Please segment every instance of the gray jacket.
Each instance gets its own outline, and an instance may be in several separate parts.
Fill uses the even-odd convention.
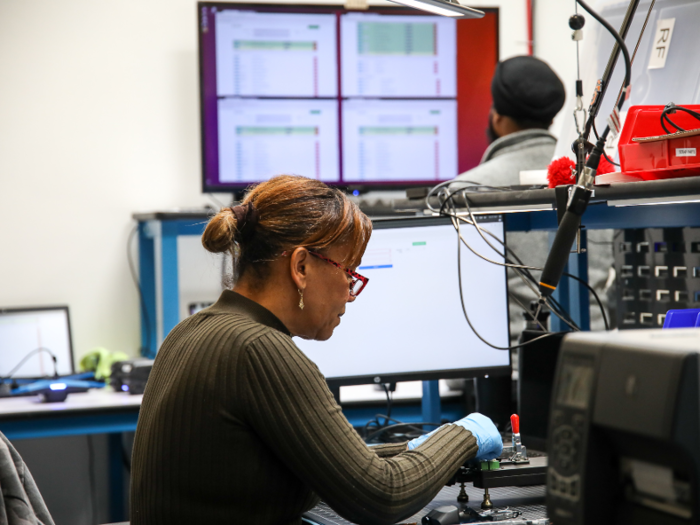
[[[493,186],[511,186],[520,184],[520,171],[546,169],[552,159],[557,139],[546,130],[532,129],[518,132],[502,137],[492,143],[484,153],[480,165],[459,175],[454,181],[468,181]],[[605,304],[604,289],[613,260],[612,255],[612,231],[608,230],[588,231],[589,247],[589,283],[594,287]],[[549,249],[549,234],[545,232],[514,232],[508,234],[506,240],[508,245],[526,265],[543,268]],[[511,297],[510,306],[510,321],[511,341],[516,341],[524,326],[523,311],[517,301],[526,306],[537,297],[514,271],[508,269],[508,286]],[[602,317],[596,304],[591,309],[591,329],[603,329]],[[451,189],[458,188],[458,184],[452,184]]]
[[[2,491],[2,500],[0,500],[0,525],[54,525],[54,522],[34,481],[27,467],[17,451],[6,437],[0,432],[0,487]]]
[[[472,169],[459,175],[455,180],[466,180],[493,186],[506,186],[519,185],[519,171],[545,169],[552,159],[557,140],[552,134],[545,130],[531,129],[510,134],[494,141],[485,151],[479,165]]]

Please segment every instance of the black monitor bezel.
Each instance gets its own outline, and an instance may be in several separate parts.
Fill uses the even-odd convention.
[[[512,361],[510,351],[508,351],[508,365],[489,367],[408,372],[404,372],[389,374],[371,374],[359,376],[333,377],[325,377],[330,389],[335,389],[341,386],[345,386],[415,381],[425,381],[445,379],[489,377],[497,377],[510,376],[512,372]],[[451,224],[451,220],[446,217],[427,217],[376,218],[372,220],[374,230],[409,226],[414,227]],[[504,233],[504,243],[507,242],[507,214],[491,214],[483,217],[499,217],[503,223]],[[504,265],[503,271],[506,288],[506,306],[508,303],[508,287],[507,270]],[[508,307],[506,307],[508,334],[508,341],[510,341],[510,316]]]
[[[75,358],[73,344],[73,340],[69,309],[68,305],[54,305],[50,306],[24,307],[0,307],[0,316],[6,314],[21,313],[60,310],[65,311],[67,324],[71,374],[75,374]],[[41,379],[34,376],[23,376],[15,375],[10,378],[4,378],[5,381],[12,379],[22,380],[35,379]]]
[[[327,13],[341,11],[354,12],[345,8],[342,4],[319,3],[259,3],[216,2],[200,1],[196,3],[197,13],[197,27],[199,99],[201,179],[202,193],[231,193],[238,197],[249,188],[263,181],[226,184],[227,185],[208,185],[206,174],[206,145],[204,115],[205,108],[204,91],[204,74],[203,69],[201,32],[202,18],[202,7],[210,8],[212,7],[228,9],[254,10],[261,12],[279,12],[280,7],[290,13]],[[363,193],[370,191],[380,191],[403,190],[409,188],[426,186],[425,181],[415,183],[402,181],[394,184],[389,183],[369,184],[327,183],[328,185],[350,193],[357,191]],[[396,6],[370,6],[367,11],[358,11],[390,14],[395,13],[404,15],[425,16],[425,12],[398,5]],[[497,18],[496,31],[496,60],[500,61],[500,9],[496,7],[478,8],[486,13],[495,13]]]

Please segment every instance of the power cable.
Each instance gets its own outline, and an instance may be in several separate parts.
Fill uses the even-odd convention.
[[[573,279],[584,285],[593,295],[600,309],[604,322],[606,330],[609,330],[609,325],[603,304],[594,289],[586,282],[575,275],[564,272],[563,275]],[[544,301],[553,313],[574,330],[578,331],[581,329],[570,319],[565,319],[559,310],[561,307],[557,302],[555,308],[551,303],[553,302],[551,297]],[[508,266],[516,270],[523,279],[524,270],[529,270],[542,271],[542,268],[512,265]],[[481,228],[476,223],[467,221],[464,218],[456,217],[458,219],[473,225],[475,225],[476,229],[481,232]],[[466,242],[460,234],[460,238],[472,252],[479,256]],[[496,238],[496,239],[503,244],[504,248],[512,253],[512,250],[505,245],[505,243]],[[504,264],[489,260],[485,258],[488,261],[498,265],[506,265]],[[498,253],[501,255],[484,237],[484,240]],[[534,278],[528,273],[529,278],[534,281]],[[525,307],[519,303],[522,308]],[[525,310],[529,313],[529,309]],[[487,233],[491,233],[486,230]]]
[[[630,85],[631,79],[631,59],[626,45],[624,41],[617,31],[603,18],[596,12],[583,0],[576,0],[579,4],[611,34],[616,41],[622,53],[625,64],[625,73],[623,85],[623,91]],[[624,103],[626,96],[621,96],[617,104],[618,110],[621,108]],[[595,118],[597,111],[589,113],[589,121],[591,121]],[[603,133],[605,139],[607,137],[607,133]]]
[[[472,212],[465,189],[458,191],[462,193],[471,221],[467,221],[456,213],[451,214],[444,212],[444,202],[441,208],[442,213],[453,218],[453,226],[455,226],[462,241],[474,254],[490,263],[498,265],[505,266],[514,270],[535,295],[540,295],[536,286],[537,282],[529,272],[530,269],[538,270],[537,268],[524,266],[520,260],[520,265],[511,264],[513,262],[503,263],[493,261],[483,256],[471,248],[471,247],[461,235],[460,229],[455,224],[455,219],[463,221],[474,226],[482,238],[492,250],[507,261],[509,261],[505,254],[496,249],[483,235],[483,231],[485,231],[503,246],[508,251],[513,252],[506,244],[490,232],[481,228]],[[553,313],[574,330],[581,330],[566,313],[565,319],[563,310],[559,304],[551,298],[547,298],[555,305],[548,304]],[[454,208],[453,196],[457,192],[453,192],[444,200],[448,201],[451,200]],[[525,308],[519,303],[524,309],[535,321],[539,323],[532,315],[529,308]],[[527,282],[526,277],[532,282]]]
[[[504,347],[497,346],[491,343],[482,337],[473,325],[468,315],[464,301],[462,281],[461,262],[461,246],[462,242],[460,237],[458,237],[458,250],[457,254],[458,278],[459,295],[463,313],[466,321],[474,334],[486,345],[497,350],[501,350],[508,351],[528,345],[540,340],[557,334],[562,332],[554,333],[546,333],[531,340],[521,344]]]
[[[387,413],[384,425],[387,425],[390,417],[391,416],[391,412],[393,400],[393,395],[390,391],[389,387],[385,383],[381,383],[382,386],[386,394],[387,400]]]
[[[422,426],[433,426],[438,427],[442,426],[442,423],[421,422],[417,423],[400,423],[392,425],[386,426],[374,432],[368,436],[365,440],[366,444],[372,441],[371,440],[384,433],[388,431],[393,431],[399,428],[413,427]]]
[[[522,344],[505,347],[494,345],[482,337],[471,323],[464,301],[461,270],[461,244],[463,243],[476,255],[490,263],[507,267],[514,269],[526,283],[525,274],[533,282],[534,278],[529,274],[529,270],[542,271],[542,269],[521,264],[517,265],[510,262],[503,263],[492,260],[475,251],[466,241],[461,234],[459,223],[464,222],[474,226],[482,238],[492,250],[508,261],[510,260],[489,242],[483,234],[483,230],[495,237],[492,233],[481,228],[471,210],[467,196],[467,189],[460,189],[470,216],[470,220],[459,216],[455,213],[450,213],[445,209],[451,201],[454,206],[453,196],[458,192],[447,192],[446,197],[442,198],[442,202],[439,210],[434,208],[430,203],[430,197],[439,190],[451,183],[447,182],[431,188],[426,198],[426,206],[432,211],[440,215],[451,217],[452,222],[458,234],[458,281],[460,290],[460,301],[465,319],[473,332],[484,344],[498,350],[510,350],[535,342],[544,337],[555,335],[549,333]],[[584,281],[570,273],[565,275],[572,278],[583,284],[591,291],[601,311],[607,331],[609,326],[602,302],[593,288]],[[542,302],[566,324],[575,330],[579,329],[572,320],[566,319],[554,304],[547,299]],[[536,320],[535,316],[518,301],[518,303],[532,318]],[[496,237],[508,252],[513,253],[511,249]],[[469,184],[480,186],[470,181],[462,181]]]
[[[529,275],[529,270],[542,271],[541,268],[523,265],[521,260],[517,256],[508,246],[491,232],[480,227],[471,209],[468,198],[464,189],[462,189],[448,194],[440,210],[441,214],[453,217],[453,226],[455,218],[475,227],[482,238],[496,253],[507,261],[509,260],[506,255],[495,248],[483,235],[484,231],[491,236],[505,248],[521,265],[506,264],[491,260],[482,256],[473,250],[465,240],[461,238],[467,247],[476,255],[493,264],[502,265],[509,267],[517,271],[524,270],[523,272],[534,284],[538,283],[530,273]],[[444,209],[445,202],[451,201],[454,207],[453,197],[457,193],[462,193],[465,203],[467,211],[470,217],[470,221],[458,216],[455,209],[455,214],[446,213]],[[576,280],[582,284],[591,292],[597,303],[601,312],[604,322],[606,330],[609,330],[609,325],[605,309],[599,297],[595,291],[588,283],[574,275],[564,272],[563,275]],[[568,325],[576,330],[580,330],[575,324],[571,318],[565,319],[561,316],[562,311],[560,305],[550,297],[549,299],[554,306],[548,304],[553,313]],[[525,310],[529,313],[529,308]],[[520,275],[522,279],[524,275]]]
[[[54,377],[58,377],[57,364],[57,358],[53,352],[47,348],[43,347],[39,347],[31,351],[23,357],[17,365],[13,368],[10,371],[7,375],[2,378],[2,382],[12,378],[15,373],[24,365],[29,358],[38,353],[44,352],[49,354],[52,359],[54,371]]]
[[[371,420],[374,422],[380,418],[399,424],[406,424],[412,426],[414,430],[418,435],[423,435],[421,434],[428,433],[420,426],[425,425],[430,426],[431,423],[420,422],[408,423],[404,423],[404,422],[384,414],[375,414],[375,420]]]
[[[634,62],[635,58],[650,18],[650,16],[655,5],[656,0],[652,0],[646,17],[638,39],[633,53],[630,62],[630,67]],[[626,86],[622,86],[619,92],[616,100],[616,104],[618,104]]]
[[[669,116],[677,111],[685,112],[700,122],[700,113],[694,111],[682,106],[678,106],[673,103],[669,103],[662,112],[660,117],[661,125],[664,130],[667,134],[672,134],[678,132],[684,132],[685,130],[673,122]],[[667,123],[677,130],[675,132],[669,131],[665,124]]]
[[[615,166],[620,167],[620,164],[615,162],[611,159],[608,156],[604,149],[602,152],[603,157],[611,164]],[[595,120],[593,120],[592,123],[592,128],[594,135],[598,141],[600,138],[596,127]]]
[[[485,258],[470,246],[461,234],[461,231],[458,225],[459,219],[472,225],[473,223],[457,216],[453,218],[453,225],[457,229],[459,239],[471,252],[489,262],[496,265],[508,267],[516,271],[516,272],[526,285],[537,295],[537,291],[533,284],[525,278],[525,271],[523,270],[529,267],[524,267],[510,263],[502,263]],[[566,319],[559,311],[558,308],[548,304],[553,313],[573,329],[577,331],[581,329],[570,319]],[[519,304],[534,321],[536,318],[529,309],[524,307],[520,302]],[[532,276],[528,274],[529,278],[532,279]],[[538,269],[533,267],[532,269]]]

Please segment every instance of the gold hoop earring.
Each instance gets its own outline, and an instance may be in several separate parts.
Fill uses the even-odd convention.
[[[299,303],[298,305],[300,310],[303,310],[305,305],[304,304],[303,295],[303,291],[299,289],[298,290],[300,297]]]

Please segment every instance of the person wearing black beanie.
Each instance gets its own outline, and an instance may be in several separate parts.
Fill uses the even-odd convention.
[[[520,185],[520,171],[545,170],[553,158],[557,139],[548,130],[553,120],[565,103],[565,90],[562,81],[546,62],[531,56],[517,56],[500,62],[497,66],[491,83],[492,105],[487,130],[490,145],[486,150],[479,165],[459,175],[451,186],[452,190],[460,188],[460,180],[492,186],[511,186]],[[508,246],[529,266],[542,267],[549,251],[548,236],[546,232],[514,233],[508,235]],[[522,305],[526,307],[537,297],[510,268],[508,278],[510,301],[510,322],[511,342],[515,343],[524,326]],[[602,292],[612,263],[611,254],[603,253],[589,256],[589,282],[597,291]],[[610,235],[609,229],[588,232],[589,239],[607,242]],[[602,317],[597,309],[591,309],[591,329],[602,329]],[[590,246],[589,251],[596,247]]]
[[[499,63],[496,68],[491,85],[493,105],[489,120],[488,134],[491,142],[510,134],[529,129],[548,129],[557,113],[561,110],[565,101],[565,91],[563,83],[549,65],[543,61],[530,56],[517,56]]]

